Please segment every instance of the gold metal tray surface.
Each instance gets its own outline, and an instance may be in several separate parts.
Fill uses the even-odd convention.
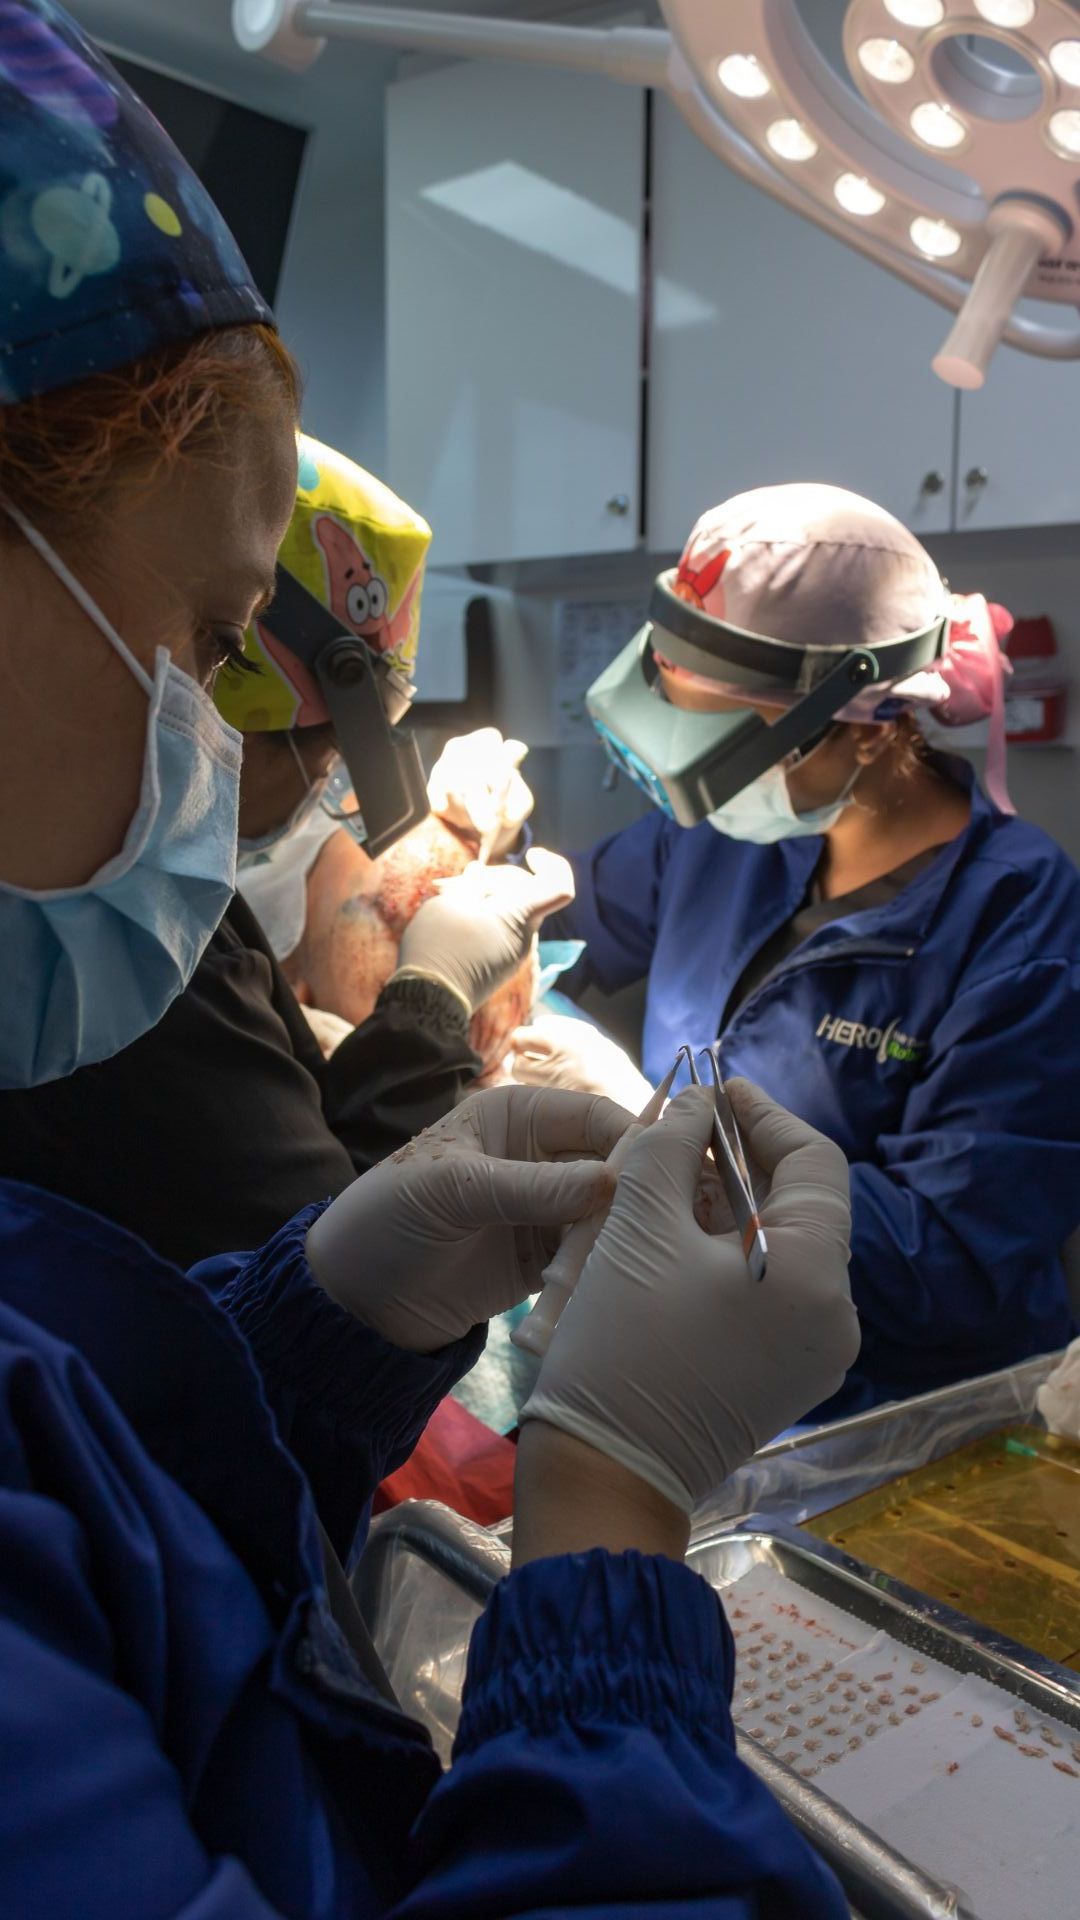
[[[1014,1425],[977,1440],[804,1523],[808,1531],[849,1555],[1062,1665],[1080,1671],[1080,1446],[1033,1428]]]

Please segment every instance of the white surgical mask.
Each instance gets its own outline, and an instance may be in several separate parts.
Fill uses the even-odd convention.
[[[221,718],[208,694],[159,647],[152,678],[44,537],[9,502],[0,505],[108,641],[148,696],[148,709],[139,802],[120,850],[80,886],[34,890],[0,882],[0,950],[4,957],[5,1003],[0,1026],[0,1087],[24,1088],[55,1080],[118,1053],[155,1025],[189,980],[231,897],[234,875],[242,737]]]
[[[783,766],[774,765],[720,807],[708,815],[709,822],[717,831],[739,840],[761,844],[772,844],[782,839],[820,835],[830,831],[850,801],[860,769],[855,772],[840,794],[832,803],[798,814],[793,807]]]

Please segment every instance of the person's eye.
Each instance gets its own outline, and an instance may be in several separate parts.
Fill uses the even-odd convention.
[[[212,686],[222,670],[245,673],[258,671],[257,663],[248,658],[244,651],[244,630],[238,627],[224,626],[205,628],[197,638],[197,651],[203,684]]]

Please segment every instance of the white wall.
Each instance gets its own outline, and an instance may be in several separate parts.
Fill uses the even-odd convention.
[[[240,52],[231,39],[228,0],[67,0],[72,12],[92,33],[115,48],[260,111],[310,129],[305,164],[295,205],[276,308],[283,335],[297,354],[306,375],[305,426],[377,471],[385,465],[383,227],[383,95],[396,58],[391,51],[352,48],[344,59],[330,48],[306,75],[293,75]]]

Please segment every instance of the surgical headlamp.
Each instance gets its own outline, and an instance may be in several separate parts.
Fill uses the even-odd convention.
[[[696,608],[673,590],[674,572],[666,572],[654,584],[647,622],[587,691],[586,707],[609,758],[673,819],[687,827],[698,824],[772,766],[808,748],[855,697],[873,684],[899,682],[942,656],[947,642],[949,617],[944,613],[926,628],[891,640],[844,650],[833,643],[795,645],[741,629]],[[763,701],[800,695],[772,725],[747,710],[702,713],[677,708],[667,699],[660,678],[657,653],[677,666]]]
[[[344,625],[290,571],[278,563],[274,601],[258,621],[309,670],[323,694],[352,790],[359,802],[363,826],[357,834],[374,860],[429,815],[426,782],[417,742],[409,729],[394,729],[410,705],[413,689],[393,667],[393,662]],[[349,819],[356,832],[357,815]]]

